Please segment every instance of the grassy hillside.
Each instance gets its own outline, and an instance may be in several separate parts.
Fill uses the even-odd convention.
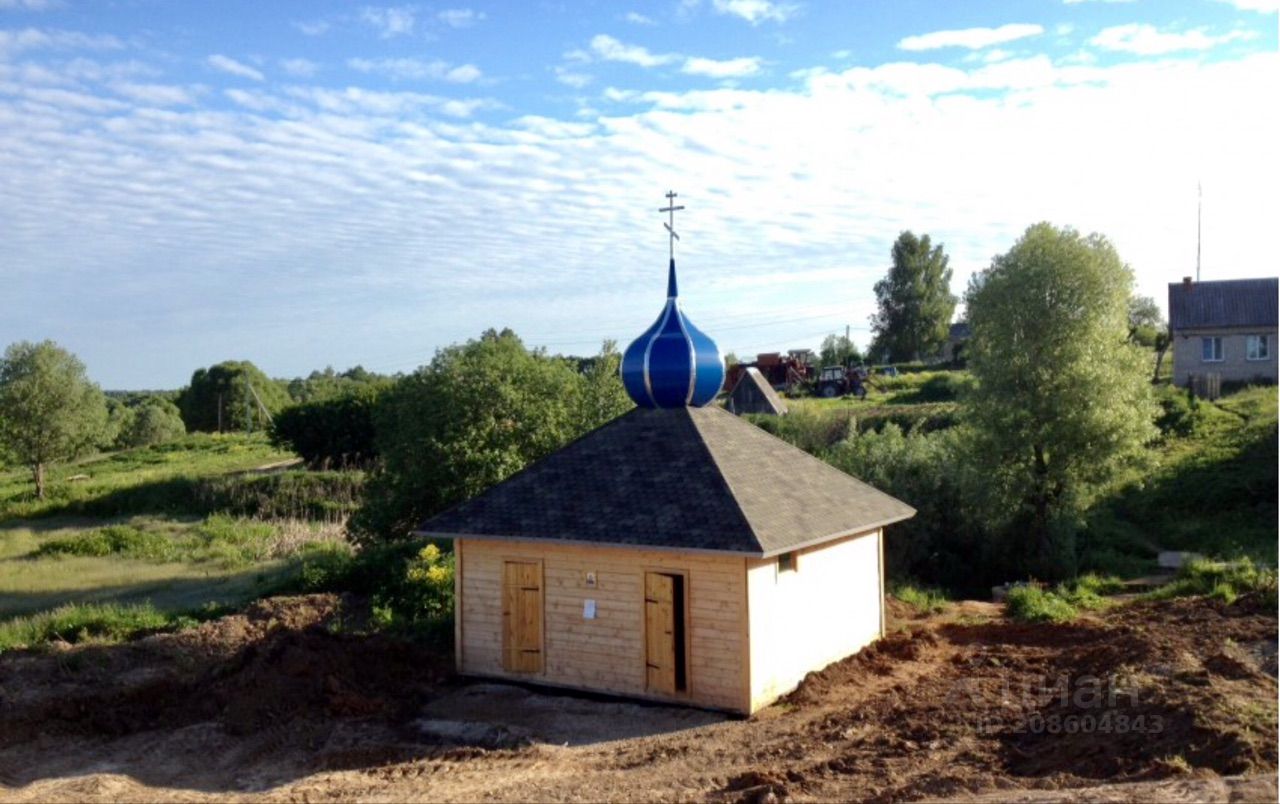
[[[141,630],[164,629],[247,602],[280,586],[299,572],[303,557],[329,551],[349,552],[344,539],[344,517],[357,505],[363,478],[361,473],[286,471],[277,466],[295,457],[272,447],[261,435],[193,435],[174,443],[103,455],[52,469],[49,498],[36,501],[28,474],[14,469],[0,473],[0,650],[55,639],[119,639]]]
[[[1185,433],[1172,432],[1153,449],[1151,471],[1128,478],[1097,511],[1091,526],[1092,546],[1104,564],[1108,553],[1138,555],[1156,548],[1188,550],[1223,558],[1249,557],[1275,567],[1277,560],[1277,388],[1255,387],[1233,392],[1214,402],[1198,402],[1186,414]]]

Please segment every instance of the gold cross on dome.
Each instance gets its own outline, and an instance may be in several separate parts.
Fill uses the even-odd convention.
[[[669,233],[670,245],[670,258],[674,260],[674,242],[680,238],[674,228],[674,212],[686,208],[682,205],[678,206],[674,204],[677,194],[673,191],[668,191],[665,196],[668,200],[668,206],[659,209],[660,212],[665,212],[669,213],[669,222],[664,222],[664,226]]]

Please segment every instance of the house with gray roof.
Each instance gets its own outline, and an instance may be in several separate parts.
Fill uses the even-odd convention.
[[[714,341],[694,327],[679,306],[674,259],[669,266],[667,301],[654,325],[627,347],[621,366],[623,383],[637,407],[493,487],[422,524],[419,533],[453,540],[455,560],[455,646],[458,671],[468,675],[508,679],[752,713],[794,688],[806,674],[853,653],[884,634],[884,528],[914,515],[912,507],[792,446],[714,404],[724,378],[724,362]]]
[[[1177,386],[1195,385],[1199,379],[1216,374],[1220,381],[1276,383],[1277,379],[1277,300],[1280,284],[1278,278],[1229,280],[1194,282],[1187,276],[1182,282],[1169,284],[1169,317],[1173,356],[1173,381]]]

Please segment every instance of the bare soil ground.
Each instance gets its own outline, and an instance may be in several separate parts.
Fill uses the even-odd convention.
[[[18,801],[78,800],[713,800],[806,800],[1129,801],[1276,800],[1277,737],[1276,616],[1261,601],[1244,599],[1230,606],[1203,600],[1130,603],[1068,626],[1022,625],[1005,621],[991,605],[967,603],[938,618],[897,618],[893,634],[858,655],[811,675],[793,695],[749,720],[700,711],[453,680],[450,656],[382,637],[357,635],[335,624],[356,605],[327,595],[265,600],[236,615],[179,634],[155,636],[126,645],[69,647],[51,652],[0,655],[0,799]]]

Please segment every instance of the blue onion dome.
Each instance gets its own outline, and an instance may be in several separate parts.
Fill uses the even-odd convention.
[[[701,407],[714,400],[725,379],[724,361],[716,343],[695,327],[681,311],[677,296],[675,265],[673,258],[670,263],[667,301],[655,323],[627,347],[621,363],[621,376],[627,392],[638,406],[650,408]]]

